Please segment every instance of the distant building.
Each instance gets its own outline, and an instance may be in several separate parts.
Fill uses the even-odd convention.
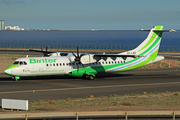
[[[0,30],[5,30],[5,21],[4,20],[0,20]]]
[[[9,26],[5,26],[5,30],[16,30],[14,31],[26,30],[23,28],[18,27],[20,26],[13,26],[15,27]]]

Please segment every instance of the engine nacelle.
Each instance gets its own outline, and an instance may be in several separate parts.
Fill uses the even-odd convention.
[[[97,62],[99,60],[94,59],[94,55],[87,54],[89,55],[83,55],[80,60],[82,64],[86,64],[93,63]]]
[[[57,51],[56,53],[52,53],[48,54],[51,56],[49,57],[60,56],[60,55]]]
[[[69,54],[67,53],[59,52],[56,52],[48,54],[51,56],[49,57],[54,56],[67,56]]]

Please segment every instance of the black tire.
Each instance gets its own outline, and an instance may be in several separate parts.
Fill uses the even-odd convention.
[[[15,81],[17,81],[19,80],[14,77],[11,78]]]
[[[93,75],[89,75],[89,80],[94,80],[94,76]]]

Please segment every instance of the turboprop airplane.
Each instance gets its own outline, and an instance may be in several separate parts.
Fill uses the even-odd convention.
[[[55,52],[51,51],[47,51],[47,46],[45,51],[41,50],[36,50],[30,49],[30,51],[41,52],[45,55],[42,57],[32,57],[20,58],[16,60],[15,61],[12,65],[8,66],[4,71],[6,74],[12,76],[15,81],[16,81],[22,77],[41,76],[45,76],[66,75],[76,77],[82,77],[84,76],[89,79],[92,80],[94,79],[95,75],[100,73],[107,72],[122,72],[132,70],[142,66],[162,60],[165,57],[161,56],[158,56],[158,52],[163,32],[174,32],[176,31],[171,29],[169,30],[164,30],[164,26],[155,26],[150,30],[145,30],[141,29],[141,31],[150,31],[149,34],[145,40],[137,47],[135,49],[124,52],[117,54],[95,54],[83,53],[79,53],[79,47],[77,47],[77,53]]]

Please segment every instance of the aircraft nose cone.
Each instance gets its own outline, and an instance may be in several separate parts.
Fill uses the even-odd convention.
[[[11,74],[11,69],[8,69],[4,71],[6,74]]]

